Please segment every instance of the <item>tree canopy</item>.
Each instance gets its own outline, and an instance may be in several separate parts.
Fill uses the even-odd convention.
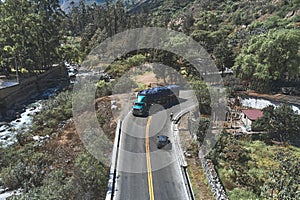
[[[299,65],[300,59],[300,31],[296,29],[291,30],[287,29],[282,29],[280,30],[273,30],[266,34],[262,34],[258,35],[252,37],[248,43],[242,48],[241,53],[237,56],[236,61],[234,67],[239,77],[245,80],[251,81],[266,82],[274,80],[287,81],[292,79],[300,74],[300,69]]]
[[[300,129],[300,116],[296,113],[293,110],[290,106],[284,105],[282,105],[276,108],[273,106],[269,106],[263,109],[263,117],[254,122],[253,126],[255,127],[259,127],[264,130],[267,131],[269,139],[278,141],[282,142],[286,142],[290,141],[290,142],[294,143],[293,139],[295,139],[299,137]]]
[[[57,0],[48,1],[44,0],[7,0],[0,5],[0,64],[1,66],[9,66],[15,68],[25,68],[30,71],[38,69],[46,69],[59,61],[59,56],[58,51],[62,37],[60,26],[63,12],[60,10],[59,1]]]

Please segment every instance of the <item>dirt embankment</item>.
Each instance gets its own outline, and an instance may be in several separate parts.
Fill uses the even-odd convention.
[[[48,156],[49,154],[53,162],[51,167],[63,169],[66,172],[71,174],[74,169],[74,162],[76,158],[79,154],[85,150],[85,148],[83,144],[75,127],[74,121],[70,118],[66,123],[63,128],[60,129],[60,133],[52,138],[44,145],[40,147],[40,151],[45,152]],[[105,133],[112,141],[115,132],[116,124],[111,111],[111,101],[109,97],[104,97],[96,100],[96,110],[98,119],[100,119],[100,124]]]
[[[68,120],[61,134],[58,135],[50,140],[46,145],[41,148],[41,150],[46,151],[44,152],[52,158],[53,163],[52,167],[54,168],[58,168],[63,169],[63,170],[68,173],[72,173],[71,172],[74,166],[74,162],[76,158],[80,153],[84,151],[84,147],[82,142],[80,139],[75,127],[73,120]]]
[[[41,92],[53,87],[61,88],[65,88],[69,83],[67,72],[63,66],[58,66],[52,68],[44,73],[29,77],[30,78],[23,79],[17,84],[10,87],[0,88],[0,118],[13,118],[15,117],[15,113],[21,105],[27,102],[34,97],[38,96]],[[10,116],[7,112],[9,110],[14,110],[14,116]]]

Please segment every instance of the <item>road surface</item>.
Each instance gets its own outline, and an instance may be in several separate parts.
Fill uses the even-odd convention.
[[[170,108],[165,109],[159,105],[153,107],[153,114],[148,117],[134,117],[130,112],[125,118],[122,123],[120,144],[118,161],[117,162],[118,175],[116,187],[115,199],[126,200],[155,200],[153,199],[162,200],[182,200],[187,199],[187,189],[184,181],[179,163],[177,161],[177,157],[173,141],[174,141],[171,131],[171,124],[169,116],[172,111],[175,114],[184,108],[193,105],[195,101],[188,97],[191,93],[188,94],[181,91],[181,96],[183,101],[179,104]],[[172,143],[160,149],[157,148],[157,136],[161,134],[169,136]]]

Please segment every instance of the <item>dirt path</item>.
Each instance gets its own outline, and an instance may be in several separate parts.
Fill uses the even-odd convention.
[[[159,85],[163,85],[163,81],[156,78],[156,75],[152,72],[147,72],[143,74],[136,77],[136,82],[139,84],[145,84],[146,87],[154,87]]]

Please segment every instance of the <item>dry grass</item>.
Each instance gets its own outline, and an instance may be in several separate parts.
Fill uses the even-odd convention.
[[[195,199],[200,200],[211,200],[215,199],[210,189],[206,176],[205,172],[202,166],[198,157],[198,150],[196,142],[192,137],[188,130],[187,129],[187,120],[188,116],[186,115],[181,118],[181,120],[179,126],[180,141],[182,146],[183,151],[187,152],[191,155],[190,157],[186,157],[187,165],[188,163],[188,168],[187,168],[192,185],[193,191],[194,191]]]

